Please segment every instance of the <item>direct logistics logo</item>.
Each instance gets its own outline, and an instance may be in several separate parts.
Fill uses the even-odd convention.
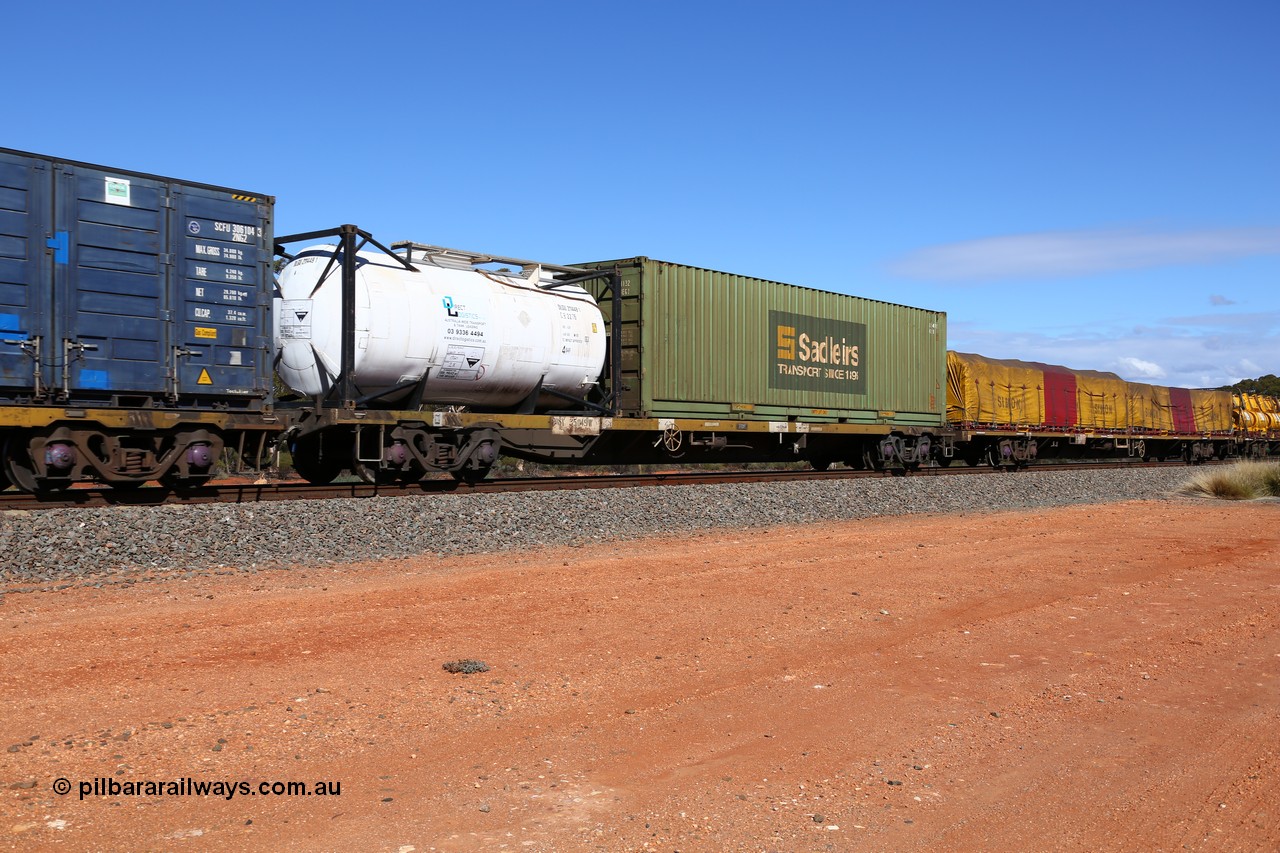
[[[439,304],[444,306],[444,313],[457,319],[464,320],[479,320],[482,324],[486,316],[480,311],[468,311],[466,302],[456,300],[451,296],[444,296]]]

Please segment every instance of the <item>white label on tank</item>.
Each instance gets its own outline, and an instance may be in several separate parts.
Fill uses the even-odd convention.
[[[436,377],[440,379],[467,381],[477,381],[485,374],[485,367],[483,363],[485,348],[480,346],[470,346],[459,344],[449,344],[445,353],[441,368],[436,372]]]
[[[238,366],[242,365],[242,353],[238,350],[232,350],[229,354],[229,363],[233,366]]]
[[[312,335],[312,320],[313,300],[307,299],[281,300],[281,307],[279,321],[279,335],[281,339],[310,339]]]
[[[658,430],[670,430],[675,428],[675,419],[665,418],[660,418],[658,421]]]
[[[468,381],[474,381],[480,379],[484,374],[484,368],[482,366],[474,370],[465,370],[449,368],[441,368],[436,375],[438,379]]]
[[[810,430],[810,424],[802,422],[796,422],[795,425],[795,431],[798,433],[808,433]]]
[[[105,177],[104,200],[108,203],[127,206],[131,205],[131,194],[130,181],[125,179]]]
[[[789,422],[769,422],[769,431],[775,433],[785,433],[789,431]]]
[[[484,359],[484,347],[472,347],[464,346],[459,343],[450,343],[448,350],[444,350],[444,364],[440,365],[446,370],[475,370]]]

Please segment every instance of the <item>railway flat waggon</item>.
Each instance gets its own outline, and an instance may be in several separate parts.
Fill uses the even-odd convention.
[[[55,490],[87,478],[124,488],[155,480],[191,486],[207,479],[225,446],[261,456],[277,429],[270,414],[269,310],[273,199],[265,195],[0,148],[0,430],[4,479],[30,491]]]
[[[840,461],[855,467],[915,466],[930,458],[944,426],[946,317],[944,313],[642,257],[582,264],[586,268],[615,270],[618,287],[598,293],[608,317],[616,299],[621,309],[614,334],[620,345],[615,404],[620,416],[657,420],[664,436],[659,444],[646,436],[617,435],[608,445],[615,454],[656,459],[684,453],[693,461],[748,459],[806,460],[819,469]]]
[[[965,449],[962,456],[972,463],[1018,466],[1039,457],[1071,457],[1123,455],[1145,459],[1183,458],[1190,462],[1223,457],[1235,452],[1231,392],[1177,388],[1127,382],[1115,374],[1009,359],[995,359],[967,353],[948,352],[947,419],[955,431],[952,438]]]

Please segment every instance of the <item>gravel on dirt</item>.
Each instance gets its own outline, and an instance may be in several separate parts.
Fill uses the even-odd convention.
[[[21,591],[30,584],[130,582],[137,572],[249,571],[427,555],[452,555],[559,546],[724,528],[754,528],[916,513],[982,512],[1167,497],[1192,474],[1189,468],[1120,471],[1098,470],[703,486],[699,485],[527,492],[506,494],[387,497],[233,505],[80,508],[0,513],[0,591]]]

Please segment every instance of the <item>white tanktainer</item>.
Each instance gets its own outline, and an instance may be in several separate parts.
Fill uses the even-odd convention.
[[[412,271],[380,251],[357,253],[354,382],[361,396],[379,396],[388,405],[420,389],[423,403],[462,405],[491,409],[518,406],[538,391],[550,389],[573,398],[584,398],[598,383],[606,353],[606,325],[593,297],[578,285],[558,283],[552,272],[532,263],[515,272],[476,268],[479,256],[411,244],[398,250],[417,270]],[[274,308],[277,373],[292,388],[307,395],[325,394],[340,374],[342,343],[341,263],[332,262],[339,247],[321,244],[301,251],[280,271]],[[564,398],[538,393],[537,407],[564,406]]]

